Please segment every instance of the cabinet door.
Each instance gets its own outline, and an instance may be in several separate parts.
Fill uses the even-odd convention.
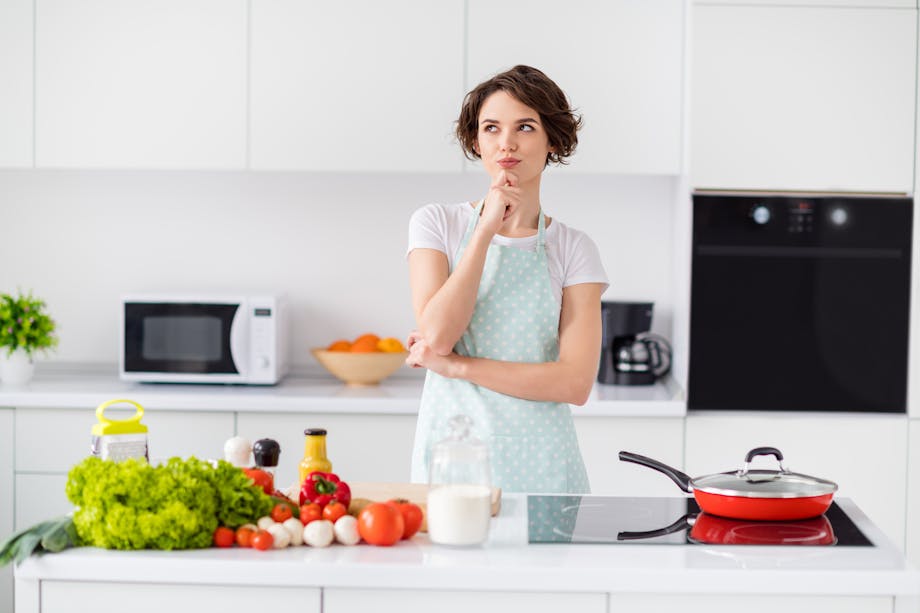
[[[561,611],[577,611],[585,613],[604,613],[606,609],[606,594],[515,592],[497,592],[355,589],[325,589],[323,595],[323,613],[344,613],[364,610],[399,611],[403,613],[427,613],[433,611],[440,613],[466,613],[471,610],[480,613],[505,613],[509,611],[526,611],[530,613],[557,613]]]
[[[0,541],[4,541],[14,532],[14,464],[13,450],[14,440],[13,436],[14,410],[7,408],[0,408]],[[13,580],[12,565],[8,565],[0,569],[0,613],[13,613]]]
[[[688,474],[695,476],[737,469],[742,466],[745,455],[750,449],[761,446],[772,446],[781,450],[785,457],[784,465],[790,470],[831,480],[839,485],[837,496],[851,498],[894,543],[903,550],[905,537],[908,421],[905,417],[892,415],[880,416],[811,415],[795,416],[758,414],[751,416],[688,416],[686,422],[686,465]],[[756,467],[776,468],[775,460],[770,457],[755,460]]]
[[[343,3],[296,0],[253,0],[251,4],[251,168],[256,169],[292,169],[322,171],[460,171],[463,157],[450,136],[463,94],[463,1],[429,2],[425,0],[395,0],[388,2],[364,0]]]
[[[56,613],[81,612],[91,610],[97,613],[120,613],[127,610],[137,613],[160,613],[164,611],[219,611],[223,613],[250,613],[254,611],[295,611],[299,613],[318,613],[323,610],[321,592],[319,588],[198,585],[53,581],[42,581],[40,599],[42,613]]]
[[[304,430],[308,428],[325,428],[327,432],[327,452],[334,471],[347,481],[362,482],[409,482],[411,455],[417,416],[408,415],[239,413],[237,419],[237,432],[251,441],[263,438],[273,438],[281,445],[281,455],[275,478],[277,488],[282,490],[298,481],[298,466],[304,451]]]
[[[518,64],[527,64],[542,70],[563,89],[584,120],[576,154],[571,161],[571,169],[586,172],[679,174],[681,166],[681,118],[684,12],[681,0],[617,0],[610,2],[576,0],[566,3],[563,13],[553,0],[514,0],[498,3],[487,0],[469,0],[468,24],[468,90],[496,73]]]
[[[910,562],[915,566],[920,567],[920,528],[917,524],[916,518],[920,518],[920,420],[910,420],[909,433],[907,499],[907,518],[906,553]]]
[[[657,613],[661,611],[679,611],[683,613],[735,613],[741,611],[748,613],[772,613],[779,611],[786,613],[812,613],[818,611],[840,613],[887,613],[894,610],[892,598],[883,597],[851,596],[775,595],[775,591],[782,591],[782,586],[777,585],[768,590],[774,594],[746,595],[724,594],[611,594],[608,613]]]
[[[684,435],[683,418],[622,418],[576,417],[575,424],[581,450],[586,466],[593,494],[621,496],[679,496],[684,495],[672,481],[653,471],[630,463],[621,462],[618,458],[619,451],[631,451],[659,460],[676,468],[683,467]]]
[[[0,4],[0,82],[3,86],[0,102],[0,167],[31,167],[33,154],[33,0],[6,0]]]
[[[180,168],[245,168],[247,0],[163,0],[155,3],[138,0],[45,0],[36,3],[36,164],[41,167]]]
[[[693,11],[691,106],[691,180],[694,187],[801,190],[912,191],[913,181],[914,137],[914,105],[917,61],[916,10],[840,8],[737,6],[694,6]]]

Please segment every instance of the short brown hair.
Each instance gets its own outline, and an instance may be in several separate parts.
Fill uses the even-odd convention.
[[[482,158],[475,148],[478,138],[479,114],[484,101],[496,91],[504,91],[539,113],[541,122],[546,130],[549,144],[555,150],[547,154],[546,163],[566,164],[566,158],[573,154],[578,142],[577,133],[582,124],[582,118],[574,112],[561,88],[541,71],[527,65],[518,65],[508,70],[498,74],[480,84],[467,94],[463,102],[455,132],[466,158],[474,160]]]

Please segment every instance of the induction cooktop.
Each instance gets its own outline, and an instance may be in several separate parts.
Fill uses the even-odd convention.
[[[528,513],[528,539],[530,543],[669,544],[804,546],[874,546],[837,504],[833,503],[825,514],[816,518],[792,521],[754,521],[729,519],[702,513],[693,498],[679,497],[620,497],[557,495],[529,495],[527,499]]]

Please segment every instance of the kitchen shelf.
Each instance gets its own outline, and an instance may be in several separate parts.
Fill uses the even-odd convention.
[[[327,375],[309,371],[288,376],[275,386],[254,386],[211,384],[155,384],[120,381],[114,368],[109,367],[51,364],[40,364],[33,382],[23,387],[0,386],[0,406],[23,408],[94,408],[104,401],[115,398],[130,398],[148,409],[212,411],[248,411],[321,413],[325,412],[409,415],[417,413],[423,382],[422,372],[394,376],[376,386],[350,387]],[[585,406],[571,408],[575,417],[667,417],[682,416],[686,413],[682,390],[670,378],[651,386],[627,387],[597,384]]]

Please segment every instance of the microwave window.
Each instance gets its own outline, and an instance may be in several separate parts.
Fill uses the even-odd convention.
[[[153,361],[176,361],[215,362],[221,360],[222,334],[221,318],[213,316],[148,316],[143,319],[143,339],[141,351],[143,359]]]

